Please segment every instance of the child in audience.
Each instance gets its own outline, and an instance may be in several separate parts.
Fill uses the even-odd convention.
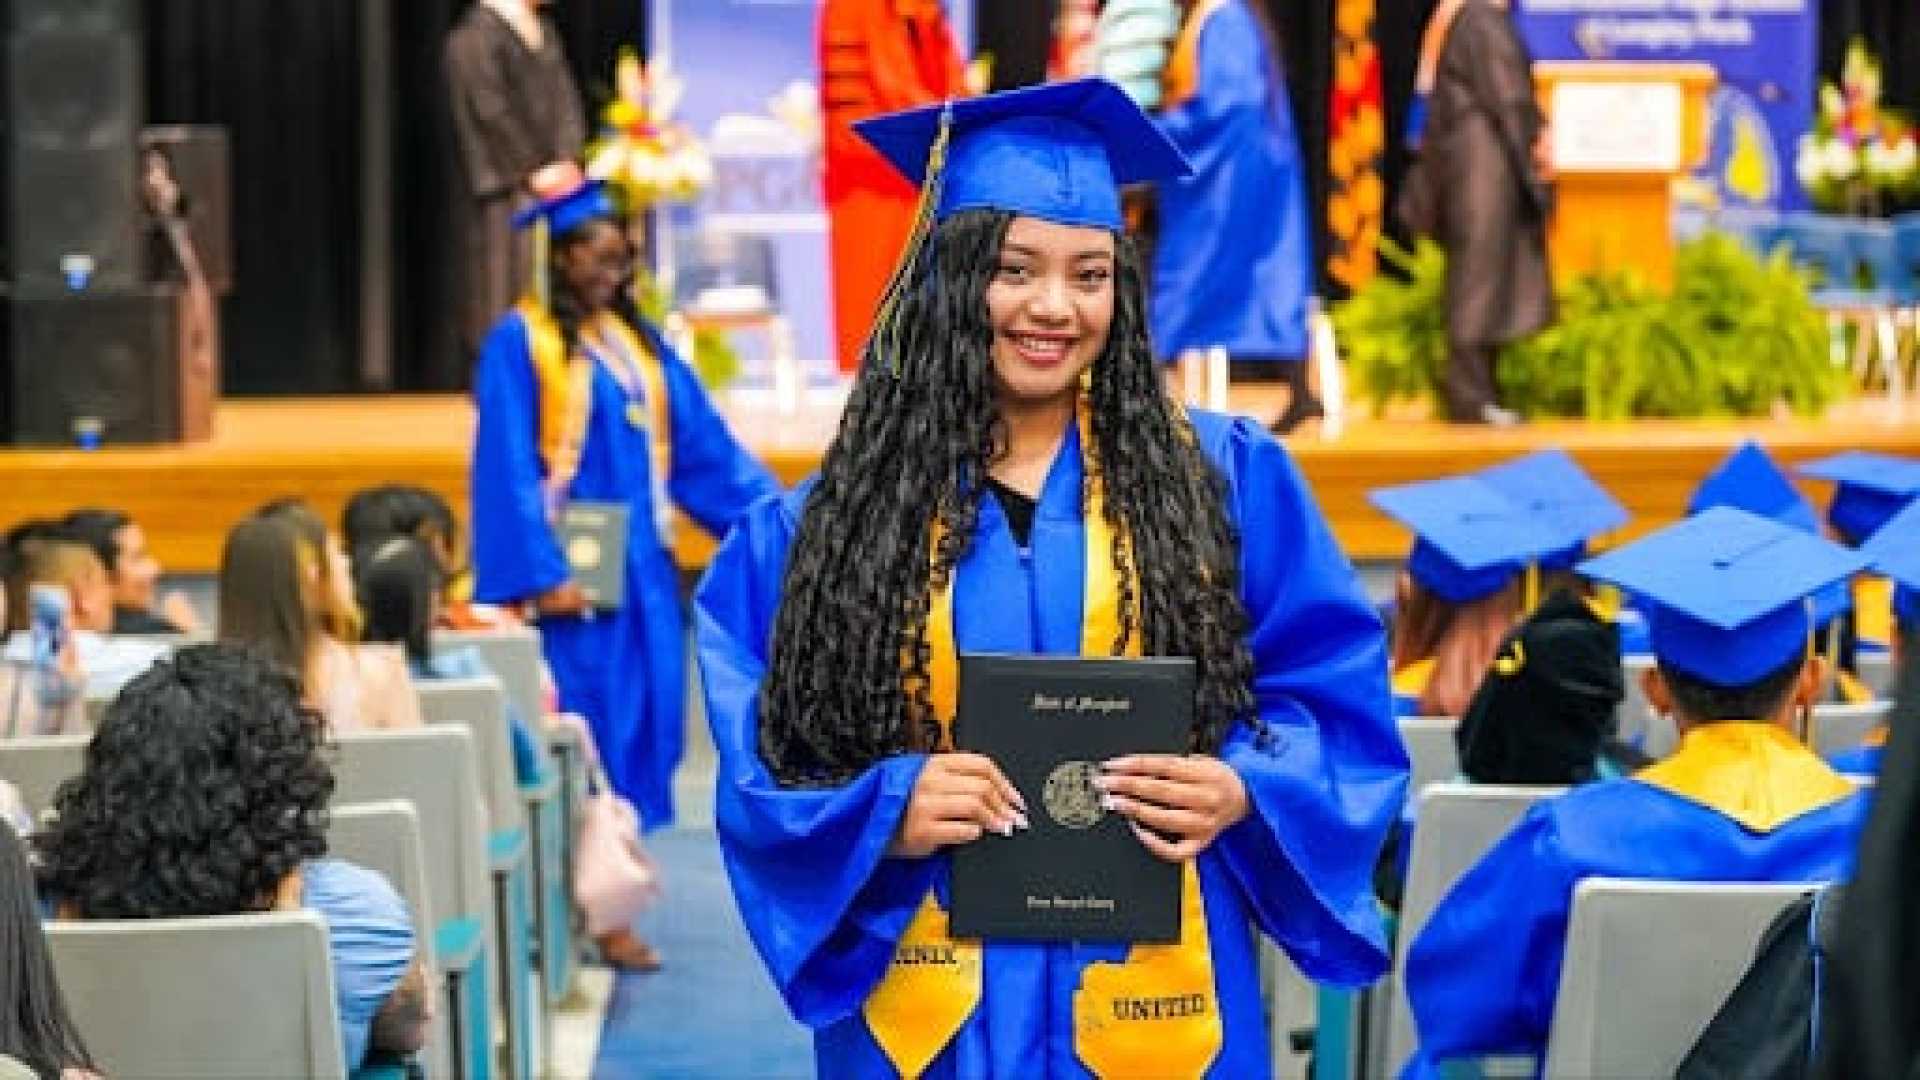
[[[113,618],[111,633],[125,635],[182,635],[197,632],[200,619],[183,594],[168,593],[156,609],[156,586],[163,569],[148,547],[145,531],[124,512],[112,509],[87,508],[71,512],[64,521],[65,528],[91,547],[106,569],[112,590]]]
[[[384,877],[355,865],[326,858],[326,813],[335,780],[324,757],[322,718],[302,704],[300,687],[273,659],[233,644],[209,643],[186,648],[128,684],[107,712],[90,746],[83,771],[59,790],[51,824],[35,839],[45,893],[61,919],[177,918],[305,908],[317,912],[328,925],[345,1056],[351,1069],[386,1055],[412,1055],[424,1041],[433,1003],[406,906]],[[184,971],[150,978],[192,978]]]
[[[370,642],[397,642],[405,648],[413,678],[421,680],[497,677],[476,648],[434,648],[430,634],[441,604],[442,568],[433,551],[410,535],[389,535],[382,543],[356,551],[355,577],[366,622],[365,637]],[[630,970],[654,970],[662,966],[658,951],[623,926],[595,938],[603,958],[614,966]],[[538,780],[543,766],[536,733],[527,719],[511,700],[505,703],[513,737],[518,775],[523,783]],[[589,912],[589,924],[602,924]],[[590,739],[592,734],[581,725],[584,736]]]
[[[41,925],[41,916],[32,872],[21,837],[6,822],[0,822],[0,953],[0,1049],[0,1061],[22,1067],[37,1080],[97,1080],[92,1060],[64,1002]]]
[[[1592,783],[1535,806],[1447,895],[1410,948],[1406,984],[1421,1043],[1404,1075],[1431,1076],[1445,1059],[1543,1052],[1551,1020],[1571,902],[1578,881],[1593,876],[1692,880],[1818,881],[1847,875],[1868,800],[1794,736],[1821,685],[1823,660],[1810,652],[1809,596],[1859,570],[1866,560],[1822,539],[1737,510],[1721,506],[1579,567],[1589,577],[1613,582],[1649,600],[1651,641],[1657,662],[1644,687],[1655,707],[1675,714],[1683,743],[1672,757],[1625,779]]]
[[[362,643],[350,571],[337,541],[311,511],[297,503],[273,504],[233,528],[223,551],[220,578],[219,638],[252,645],[300,677],[308,704],[319,710],[333,730],[416,727],[422,723],[417,696],[412,688],[403,651],[395,645]]]

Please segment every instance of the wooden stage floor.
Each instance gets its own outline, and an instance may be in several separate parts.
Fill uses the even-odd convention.
[[[356,398],[232,400],[220,406],[216,438],[205,444],[178,447],[0,451],[0,525],[92,504],[124,508],[145,526],[155,552],[173,573],[212,573],[226,529],[257,505],[279,496],[301,495],[334,521],[346,496],[362,487],[391,480],[418,483],[441,491],[464,506],[473,411],[466,399],[454,396],[389,396]],[[1627,536],[1676,518],[1697,480],[1743,438],[1757,438],[1786,463],[1857,448],[1920,456],[1920,406],[1910,406],[1904,420],[1881,402],[1854,402],[1821,421],[1647,421],[1606,425],[1556,421],[1507,430],[1453,427],[1417,417],[1358,418],[1333,437],[1310,429],[1289,444],[1345,548],[1355,560],[1395,559],[1406,551],[1407,535],[1364,502],[1370,488],[1469,470],[1549,445],[1565,447],[1634,512]],[[811,472],[833,428],[838,406],[821,401],[790,417],[745,404],[727,409],[744,438],[788,484]],[[1266,419],[1277,411],[1276,390],[1254,386],[1234,388],[1233,409]],[[710,546],[694,533],[681,542],[683,561],[698,564]],[[1807,494],[1824,501],[1823,485],[1807,482]]]

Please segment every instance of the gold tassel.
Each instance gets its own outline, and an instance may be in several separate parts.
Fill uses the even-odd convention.
[[[898,354],[898,320],[901,298],[907,287],[912,268],[924,247],[940,197],[952,122],[952,105],[950,101],[943,105],[936,137],[929,151],[925,177],[922,183],[908,240],[883,292],[865,348],[874,349],[877,343],[888,364],[891,374],[898,378],[901,372]]]

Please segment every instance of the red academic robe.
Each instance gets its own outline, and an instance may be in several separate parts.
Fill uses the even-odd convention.
[[[842,371],[854,369],[882,292],[911,229],[918,192],[852,131],[851,123],[862,118],[965,96],[963,63],[939,0],[825,0],[821,11],[818,40],[825,135],[825,188],[830,227],[837,354]]]

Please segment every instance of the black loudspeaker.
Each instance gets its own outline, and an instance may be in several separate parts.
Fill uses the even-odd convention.
[[[77,292],[14,287],[8,306],[8,335],[12,364],[10,403],[13,442],[22,445],[73,445],[96,437],[103,445],[176,442],[184,437],[196,400],[211,401],[211,391],[192,362],[182,364],[182,292],[170,286],[151,286],[124,290]]]
[[[11,0],[12,23],[7,43],[8,182],[8,234],[12,281],[27,286],[130,288],[141,277],[140,208],[135,189],[134,159],[136,135],[145,110],[135,10],[131,0]]]
[[[140,183],[147,184],[157,165],[164,168],[179,192],[179,213],[184,217],[194,252],[209,287],[217,294],[231,293],[233,282],[231,219],[232,200],[229,139],[224,126],[175,125],[145,127],[140,134]],[[185,281],[184,267],[161,223],[154,222],[150,246],[156,256],[150,280]]]

